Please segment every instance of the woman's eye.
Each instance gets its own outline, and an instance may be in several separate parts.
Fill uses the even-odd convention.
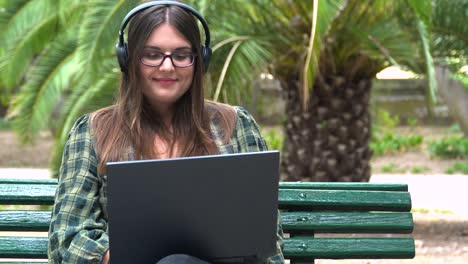
[[[176,53],[175,52],[172,56],[173,59],[178,61],[182,61],[186,60],[190,58],[190,54],[180,53],[182,54]]]
[[[147,52],[149,53],[145,53],[144,56],[145,57],[151,59],[161,59],[163,56],[163,54],[159,53],[153,53]]]

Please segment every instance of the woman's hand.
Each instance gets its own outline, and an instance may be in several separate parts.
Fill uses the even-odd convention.
[[[107,250],[103,258],[102,259],[101,264],[108,264],[109,262],[110,256],[110,252],[111,251]]]

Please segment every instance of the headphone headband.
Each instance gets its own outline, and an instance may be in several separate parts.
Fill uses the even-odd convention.
[[[208,67],[211,54],[210,41],[210,34],[209,29],[207,23],[202,16],[197,10],[190,6],[176,1],[153,1],[146,3],[142,4],[132,9],[124,18],[121,24],[119,31],[119,40],[116,46],[116,50],[119,64],[122,72],[127,72],[127,66],[128,50],[124,38],[124,31],[131,18],[137,14],[151,7],[161,5],[171,5],[180,7],[189,12],[197,18],[201,23],[203,27],[205,35],[205,46],[202,45],[202,54],[204,67],[206,72]]]

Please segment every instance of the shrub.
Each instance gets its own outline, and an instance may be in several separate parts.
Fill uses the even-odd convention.
[[[453,174],[457,172],[459,172],[462,174],[468,174],[468,162],[456,162],[456,163],[445,171],[445,172],[449,174]]]
[[[405,151],[416,148],[422,144],[423,140],[423,135],[409,135],[407,136],[395,135],[392,133],[386,133],[382,136],[374,134],[370,144],[371,149],[373,150],[375,155],[382,155],[388,153],[396,152]]]
[[[461,136],[457,137],[453,136],[433,141],[428,143],[428,149],[431,155],[435,157],[446,158],[468,158],[468,138]]]
[[[283,145],[283,137],[279,131],[273,129],[266,132],[262,133],[265,140],[270,150],[281,150]]]

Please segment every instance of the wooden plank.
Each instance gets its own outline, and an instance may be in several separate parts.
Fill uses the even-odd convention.
[[[0,231],[48,231],[51,219],[51,211],[37,210],[38,211],[26,210],[9,210],[7,211],[0,211]]]
[[[387,191],[408,191],[408,185],[404,183],[380,183],[358,182],[279,182],[279,189],[310,189],[337,190],[364,190]],[[6,184],[4,183],[15,184],[57,184],[57,179],[28,179],[6,178],[0,178],[0,184]]]
[[[282,227],[285,232],[290,232],[302,230],[313,231],[316,233],[323,233],[327,232],[336,233],[411,233],[414,225],[411,213],[378,213],[346,212],[282,212],[281,217]],[[0,231],[47,231],[50,223],[51,211],[27,211],[13,210],[11,211],[0,211]]]
[[[284,232],[293,234],[299,231],[313,231],[309,233],[393,233],[408,234],[412,232],[414,226],[412,214],[404,212],[394,213],[381,213],[377,212],[373,213],[361,212],[281,212],[281,221]]]
[[[414,258],[415,254],[414,238],[312,238],[305,239],[297,238],[284,239],[284,247],[283,251],[285,258],[290,259],[311,262],[312,256],[317,259],[401,259]]]
[[[56,186],[55,184],[22,184],[6,183],[2,183],[0,186],[0,204],[5,204],[16,205],[20,204],[25,205],[52,205],[54,201]]]
[[[48,237],[20,237],[8,236],[6,237],[0,237],[0,258],[47,258]]]
[[[40,184],[57,185],[57,179],[32,179],[14,178],[0,178],[0,184]]]
[[[309,260],[313,258],[320,259],[320,258],[327,259],[362,259],[366,258],[379,259],[413,258],[415,254],[414,240],[411,238],[312,238],[306,239],[296,238],[284,239],[284,254],[286,258],[296,260],[300,259],[305,260]],[[47,238],[43,237],[0,237],[0,258],[47,258]]]
[[[2,264],[47,264],[47,262],[39,261],[40,262],[34,261],[20,261],[8,262],[4,262],[2,259],[0,262]]]
[[[279,202],[280,208],[291,207],[307,207],[307,210],[315,209],[350,210],[371,210],[384,211],[388,210],[403,211],[409,211],[411,208],[411,200],[409,192],[385,191],[323,190],[305,190],[279,189]],[[48,184],[22,184],[4,183],[0,185],[0,204],[20,204],[43,205],[53,205],[56,186]]]
[[[333,190],[305,190],[279,189],[279,205],[280,209],[303,209],[309,211],[325,210],[344,211],[358,210],[359,211],[410,211],[411,207],[411,198],[409,192],[381,191],[367,191]]]
[[[381,191],[408,191],[408,185],[405,183],[380,183],[358,182],[279,182],[279,189],[305,189],[328,190],[358,190]]]

